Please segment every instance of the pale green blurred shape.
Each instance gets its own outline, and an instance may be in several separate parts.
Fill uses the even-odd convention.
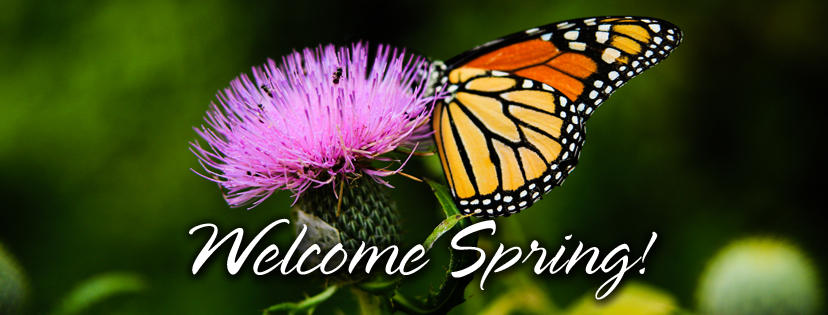
[[[660,290],[644,284],[632,282],[622,286],[621,290],[613,293],[604,300],[599,301],[595,299],[593,292],[588,293],[568,309],[565,314],[579,315],[583,314],[592,315],[623,315],[627,314],[656,315],[676,314],[679,310],[675,298],[669,294]]]
[[[139,292],[145,289],[147,286],[142,278],[132,273],[113,272],[95,276],[79,284],[74,290],[69,293],[55,313],[61,315],[78,314],[82,313],[98,303],[115,296]]]
[[[473,311],[472,314],[491,315],[519,313],[524,314],[543,314],[558,313],[558,309],[543,288],[531,279],[525,274],[512,273],[508,276],[509,290],[495,299],[480,311]]]
[[[2,244],[0,244],[0,314],[12,314],[22,309],[26,296],[26,284],[23,273],[15,259],[7,252]]]
[[[751,314],[818,314],[820,310],[820,302],[821,292],[816,271],[809,258],[795,246],[782,240],[764,237],[753,237],[736,241],[722,249],[710,262],[702,276],[698,293],[699,307],[703,314],[726,314],[730,315]]]

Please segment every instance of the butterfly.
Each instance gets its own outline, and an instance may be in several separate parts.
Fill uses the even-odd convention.
[[[640,17],[592,17],[554,23],[505,36],[472,49],[444,62],[436,61],[431,64],[430,87],[447,96],[438,101],[433,111],[432,124],[437,151],[455,202],[461,212],[483,217],[510,215],[531,206],[555,186],[559,186],[575,168],[584,142],[585,122],[610,95],[630,79],[664,59],[682,41],[682,32],[673,24],[660,19]]]

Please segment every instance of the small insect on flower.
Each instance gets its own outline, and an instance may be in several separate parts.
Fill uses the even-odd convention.
[[[338,67],[332,76],[332,80],[334,84],[338,84],[342,76],[342,68],[340,67]]]
[[[425,76],[417,71],[429,63],[424,59],[384,45],[377,46],[375,57],[364,44],[358,43],[348,47],[322,46],[293,53],[283,57],[280,62],[270,60],[262,67],[252,68],[252,79],[244,74],[233,80],[227,88],[217,94],[217,104],[212,104],[205,117],[206,124],[194,129],[207,145],[191,142],[191,148],[204,169],[202,176],[217,183],[224,189],[226,200],[230,206],[257,205],[277,190],[289,190],[297,198],[309,188],[318,188],[329,184],[338,185],[346,178],[356,178],[364,175],[384,184],[382,177],[400,172],[407,159],[394,159],[386,154],[403,147],[413,152],[422,141],[429,141],[430,129],[427,125],[434,103],[441,95],[428,95]]]
[[[270,97],[273,97],[272,92],[268,86],[267,84],[262,84],[260,87],[261,90]],[[260,107],[263,105],[259,104]]]

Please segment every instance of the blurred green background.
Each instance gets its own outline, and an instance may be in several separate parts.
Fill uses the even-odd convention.
[[[694,309],[700,276],[710,258],[733,239],[751,235],[777,236],[798,245],[813,261],[824,284],[828,259],[822,215],[825,177],[823,78],[828,58],[822,34],[826,1],[798,0],[774,2],[738,1],[698,1],[675,4],[662,1],[469,1],[342,2],[140,1],[39,1],[3,0],[0,5],[0,242],[16,260],[27,280],[25,313],[51,312],[80,282],[105,272],[132,272],[142,277],[146,289],[96,305],[90,312],[200,314],[257,313],[265,306],[319,292],[323,281],[281,276],[254,277],[248,267],[238,276],[227,275],[223,261],[216,258],[202,274],[191,276],[190,266],[206,235],[188,237],[187,230],[198,223],[213,222],[225,229],[244,225],[250,233],[289,213],[290,195],[282,192],[251,211],[227,208],[216,186],[188,170],[199,166],[187,147],[213,95],[239,73],[295,49],[325,43],[345,44],[359,39],[402,46],[432,58],[445,59],[501,35],[560,20],[597,15],[635,15],[661,17],[683,28],[686,39],[668,60],[620,89],[590,121],[580,166],[565,183],[523,214],[500,220],[497,238],[484,238],[482,245],[504,242],[526,246],[526,239],[537,239],[555,249],[565,234],[606,249],[624,241],[640,249],[654,230],[660,235],[646,262],[647,273],[627,275],[671,295],[682,308]],[[500,297],[530,289],[552,307],[563,308],[592,293],[605,278],[585,275],[526,277],[528,269],[494,276],[485,292],[470,291],[470,299],[457,313],[473,313],[490,307]],[[421,240],[441,219],[426,185],[393,177],[407,245]],[[424,292],[442,266],[434,262],[430,271],[413,279],[412,292]],[[349,295],[340,293],[326,309],[354,311]],[[419,159],[407,172],[428,175],[430,159]],[[292,232],[285,229],[274,235],[281,242],[290,240]]]

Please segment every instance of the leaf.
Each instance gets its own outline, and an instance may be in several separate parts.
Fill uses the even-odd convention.
[[[444,234],[450,230],[458,223],[463,219],[467,217],[459,214],[455,214],[447,218],[438,225],[431,233],[426,239],[423,245],[428,252],[432,247],[435,242]]]
[[[69,293],[55,313],[63,315],[76,314],[81,313],[92,306],[112,297],[118,295],[138,292],[144,290],[146,287],[144,280],[136,274],[130,273],[113,272],[98,275],[84,281]]]
[[[428,183],[439,203],[440,204],[446,218],[448,218],[455,215],[459,215],[460,213],[455,204],[446,187],[443,185],[430,179],[425,178],[426,182]]]

